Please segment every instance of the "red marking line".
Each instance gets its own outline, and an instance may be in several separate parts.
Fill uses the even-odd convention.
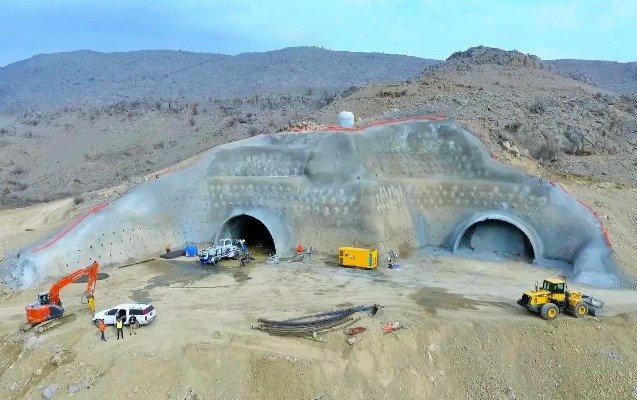
[[[70,231],[82,222],[87,217],[98,212],[102,209],[106,207],[110,203],[102,203],[84,212],[74,219],[71,223],[66,226],[59,232],[51,238],[45,242],[33,248],[31,252],[36,253],[47,248],[55,243],[61,239]]]
[[[426,116],[406,117],[388,120],[382,120],[368,123],[368,124],[350,128],[345,128],[338,125],[321,125],[314,127],[300,127],[291,129],[292,132],[331,131],[329,132],[356,132],[371,127],[384,125],[408,121],[443,121],[448,119],[446,115],[442,114],[435,114]]]
[[[605,227],[603,222],[598,213],[594,210],[586,203],[576,197],[567,190],[564,187],[561,183],[556,180],[550,181],[551,185],[555,186],[559,186],[559,188],[581,204],[583,206],[589,210],[596,218],[600,225],[600,229],[603,236],[608,246],[612,247],[612,243],[610,237],[608,229]]]

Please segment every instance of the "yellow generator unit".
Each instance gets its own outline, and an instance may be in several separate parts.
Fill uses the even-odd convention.
[[[355,267],[359,268],[372,269],[378,267],[378,251],[375,249],[371,249],[348,247],[341,247],[339,250],[339,261],[341,266]]]

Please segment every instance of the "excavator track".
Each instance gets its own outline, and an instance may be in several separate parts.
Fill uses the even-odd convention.
[[[71,313],[61,317],[46,321],[37,325],[32,325],[27,323],[22,326],[22,330],[26,332],[26,331],[35,330],[35,332],[40,333],[50,330],[59,326],[75,320],[77,314]]]

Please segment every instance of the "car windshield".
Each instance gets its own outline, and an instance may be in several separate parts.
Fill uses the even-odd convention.
[[[152,305],[150,306],[145,309],[144,310],[144,314],[147,314],[154,310],[154,308]]]

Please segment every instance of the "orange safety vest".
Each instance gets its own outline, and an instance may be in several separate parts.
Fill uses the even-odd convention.
[[[304,250],[303,246],[300,244],[298,244],[296,250],[298,253],[302,253]]]
[[[102,321],[100,321],[98,327],[101,332],[104,332],[106,328],[106,326],[104,322]]]

